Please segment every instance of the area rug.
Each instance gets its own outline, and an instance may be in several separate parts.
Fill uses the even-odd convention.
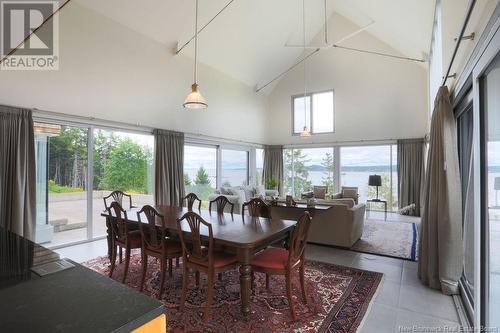
[[[286,296],[284,277],[276,276],[271,277],[270,290],[265,290],[265,276],[256,272],[254,292],[251,298],[251,313],[248,318],[243,318],[240,311],[239,272],[234,270],[224,273],[222,281],[216,281],[211,311],[212,320],[203,321],[202,317],[206,292],[206,276],[201,274],[200,288],[196,287],[192,276],[184,313],[178,310],[182,286],[182,268],[174,268],[173,278],[167,278],[161,301],[166,307],[168,332],[333,332],[354,333],[360,325],[379,286],[382,277],[381,273],[362,270],[312,261],[308,261],[306,267],[306,284],[307,304],[302,302],[298,273],[293,277],[293,296],[297,320],[292,321]],[[148,272],[145,284],[144,293],[153,297],[157,296],[159,288],[159,265],[153,257],[148,260]],[[135,289],[139,288],[141,272],[141,256],[137,253],[132,256],[126,284]],[[100,257],[82,264],[104,275],[109,274],[109,260],[105,257]],[[121,281],[123,270],[123,264],[118,264],[113,275],[113,279]]]
[[[354,251],[374,254],[404,259],[413,261],[417,261],[418,257],[417,248],[418,250],[418,227],[417,223],[389,221],[370,219],[366,219],[362,237],[350,249]]]

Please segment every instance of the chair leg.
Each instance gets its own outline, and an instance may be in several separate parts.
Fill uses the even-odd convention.
[[[143,287],[145,280],[147,269],[147,265],[148,257],[145,253],[145,251],[142,251],[141,255],[142,257],[142,272],[140,288],[141,293],[143,291]]]
[[[165,280],[165,276],[166,270],[167,260],[165,259],[161,259],[160,262],[161,275],[160,282],[160,289],[158,295],[158,299],[161,299],[161,297],[163,290]]]
[[[182,289],[180,305],[180,311],[182,311],[184,310],[185,302],[187,291],[188,284],[189,280],[189,270],[186,265],[183,265],[183,278]]]
[[[112,246],[111,261],[111,266],[110,270],[109,277],[112,277],[113,271],[114,273],[116,258],[116,251],[117,253],[116,245],[114,245]]]
[[[218,273],[218,280],[221,281],[222,281],[222,273]]]
[[[286,288],[287,296],[290,308],[292,320],[296,320],[294,307],[293,305],[292,294],[291,275],[291,272],[289,271],[287,271],[286,276]]]
[[[195,274],[195,280],[196,286],[198,286],[199,288],[200,282],[200,275],[199,271],[196,271]]]
[[[268,289],[269,291],[270,287],[270,278],[269,274],[266,273],[266,289]]]
[[[300,282],[302,293],[303,300],[307,305],[307,300],[305,288],[305,280],[304,276],[305,272],[305,266],[303,262],[302,262],[299,268]]]
[[[213,296],[214,282],[214,272],[212,271],[208,273],[208,274],[207,295],[205,308],[204,319],[205,320],[209,320],[210,318],[210,309]]]
[[[169,276],[171,279],[172,275],[173,265],[173,261],[170,257],[170,259],[168,259],[168,268]]]
[[[119,247],[119,263],[121,264],[123,262],[122,255],[122,249],[123,248]]]
[[[253,270],[252,269],[251,276],[251,289],[253,292],[255,285],[255,275]]]
[[[176,267],[179,268],[179,257],[177,257],[175,263],[176,261]]]
[[[123,276],[122,281],[122,283],[125,283],[129,267],[131,250],[129,246],[126,247],[125,256],[125,264]]]

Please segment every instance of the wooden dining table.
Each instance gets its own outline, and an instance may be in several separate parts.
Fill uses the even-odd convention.
[[[250,312],[251,276],[252,269],[250,264],[252,255],[256,252],[270,245],[286,239],[296,223],[296,221],[269,218],[253,217],[245,215],[224,213],[220,214],[206,210],[200,210],[194,209],[193,211],[198,214],[206,221],[212,224],[213,238],[216,245],[220,245],[237,254],[239,265],[240,282],[241,310],[246,317]],[[158,212],[164,216],[167,230],[173,235],[178,233],[177,222],[188,210],[186,207],[160,205],[154,207]],[[137,225],[138,222],[137,213],[141,208],[133,208],[126,210],[129,223]],[[106,222],[108,235],[108,255],[111,256],[111,234],[109,216],[109,212],[103,212],[101,215],[106,218]],[[189,233],[190,229],[187,223],[182,223],[181,225],[183,232]],[[202,237],[207,237],[207,229],[200,229]],[[161,221],[158,218],[157,225],[161,225]],[[141,217],[144,223],[146,218]]]

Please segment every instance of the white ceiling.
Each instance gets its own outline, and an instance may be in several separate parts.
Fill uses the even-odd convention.
[[[252,86],[261,85],[289,67],[300,57],[302,50],[284,47],[286,42],[300,44],[302,39],[301,17],[302,13],[302,0],[233,0],[235,1],[200,34],[199,43],[199,61]],[[371,21],[375,21],[366,31],[380,39],[405,56],[419,58],[429,51],[435,0],[327,0],[327,16],[334,18],[334,11],[362,27]],[[178,41],[181,45],[194,34],[194,0],[150,0],[146,1],[126,0],[76,0],[81,4],[146,36],[166,45],[169,50],[173,50]],[[311,41],[317,34],[322,33],[324,26],[324,0],[306,0],[306,8],[307,42]],[[199,23],[200,27],[210,20],[230,0],[199,0]],[[192,42],[179,56],[192,56]],[[329,21],[329,30],[335,29],[334,22]],[[201,85],[204,78],[199,77]]]

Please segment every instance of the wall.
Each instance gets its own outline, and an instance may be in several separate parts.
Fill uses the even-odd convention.
[[[303,93],[303,68],[299,66],[282,78],[269,95],[269,141],[273,144],[288,144],[323,143],[339,141],[379,140],[401,138],[422,137],[427,133],[428,102],[426,66],[417,63],[352,52],[339,49],[330,49],[321,51],[307,61],[307,91],[335,90],[335,133],[314,136],[310,139],[303,139],[291,135],[291,95]],[[398,54],[395,50],[367,33],[361,33],[342,45]],[[358,28],[338,14],[331,18],[330,26],[333,33],[332,40],[337,40]],[[316,44],[319,44],[321,36],[317,36]]]
[[[0,71],[0,103],[41,109],[74,115],[87,116],[159,128],[168,129],[260,143],[266,142],[265,121],[265,96],[257,95],[252,88],[204,65],[199,65],[199,78],[200,88],[209,105],[208,111],[185,111],[182,106],[185,97],[190,90],[193,72],[193,60],[184,56],[174,56],[167,47],[73,2],[60,11],[60,69],[56,71]]]

